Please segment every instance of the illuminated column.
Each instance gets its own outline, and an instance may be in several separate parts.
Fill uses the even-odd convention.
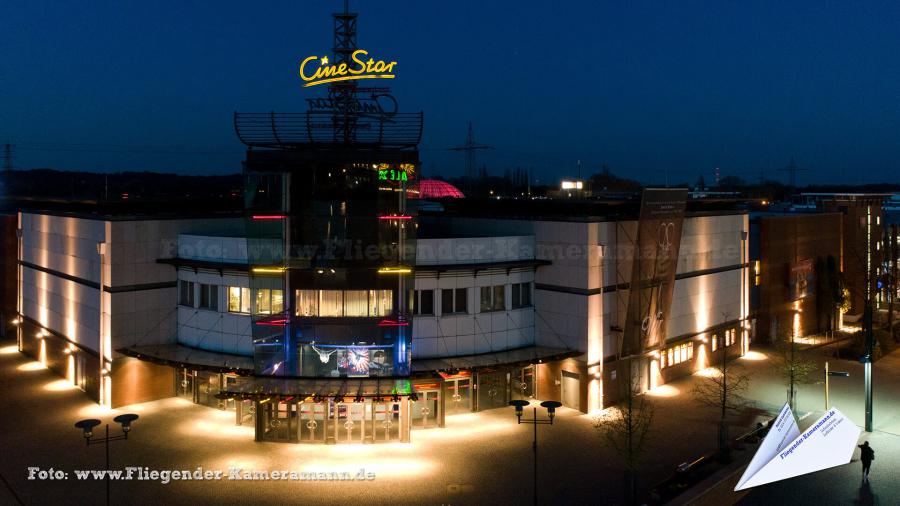
[[[100,308],[99,343],[100,385],[100,405],[111,408],[111,367],[112,359],[109,315],[110,307],[110,301],[105,289],[108,278],[107,268],[109,267],[107,262],[108,244],[104,242],[98,242],[97,247],[100,264],[99,304]]]
[[[17,213],[17,227],[16,231],[17,245],[17,257],[20,262],[17,263],[17,295],[16,304],[17,310],[16,321],[17,323],[16,328],[18,347],[19,351],[23,351],[23,344],[22,323],[24,311],[23,306],[23,266],[19,263],[24,260],[22,219],[22,212]]]
[[[746,354],[749,350],[749,288],[750,284],[749,279],[749,265],[748,236],[747,228],[749,219],[747,215],[742,215],[742,221],[740,262],[741,266],[741,287],[740,302],[739,323],[741,342],[741,355]]]
[[[602,369],[603,357],[603,293],[588,296],[588,309],[587,314],[588,324],[587,347],[588,399],[588,412],[599,410],[603,409]],[[598,245],[598,251],[599,260],[597,268],[599,272],[599,286],[603,286],[604,252],[603,245]]]

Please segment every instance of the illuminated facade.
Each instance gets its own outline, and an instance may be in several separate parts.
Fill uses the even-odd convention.
[[[268,200],[255,181],[273,158],[248,160],[249,196],[253,196],[243,218],[211,218],[188,220],[64,217],[38,213],[21,213],[20,347],[102,402],[116,406],[176,395],[213,407],[234,410],[236,424],[255,424],[259,440],[311,443],[408,441],[413,429],[445,426],[450,415],[499,407],[516,398],[556,399],[584,413],[614,403],[622,367],[618,345],[628,287],[627,258],[614,255],[629,248],[637,218],[573,218],[570,208],[505,218],[501,208],[491,218],[443,203],[448,211],[417,212],[415,206],[402,207],[396,185],[379,183],[379,169],[369,164],[347,172],[351,188],[373,183],[349,197],[334,180],[328,180],[336,200],[324,189]],[[704,368],[723,353],[741,355],[747,349],[747,266],[743,235],[748,217],[740,211],[690,213],[686,216],[668,329],[664,343],[635,357],[644,389],[649,389]],[[364,242],[390,246],[366,258]],[[305,172],[300,167],[273,179],[282,182]],[[402,257],[394,245],[406,244]],[[478,211],[485,203],[466,207]]]

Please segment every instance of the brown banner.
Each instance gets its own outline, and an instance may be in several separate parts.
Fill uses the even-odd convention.
[[[672,300],[687,196],[687,189],[644,189],[642,198],[632,273],[624,333],[622,356],[638,354],[664,343]]]

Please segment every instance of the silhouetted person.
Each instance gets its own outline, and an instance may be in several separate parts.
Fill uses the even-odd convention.
[[[863,471],[863,480],[868,482],[868,477],[872,461],[875,459],[874,450],[870,446],[868,440],[861,445],[858,445],[861,451],[861,459]]]

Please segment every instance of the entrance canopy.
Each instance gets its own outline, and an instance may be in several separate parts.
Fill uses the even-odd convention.
[[[254,371],[254,364],[253,357],[203,350],[179,344],[170,344],[135,346],[115,350],[124,355],[167,366],[224,373],[233,373],[241,375],[252,375]]]
[[[455,357],[427,359],[415,359],[412,363],[413,373],[431,371],[447,371],[473,369],[503,366],[524,366],[544,362],[560,360],[583,354],[576,350],[536,346],[527,347],[489,353]]]
[[[225,398],[253,399],[260,400],[268,399],[286,401],[294,398],[298,400],[309,400],[316,403],[325,400],[334,400],[338,402],[361,402],[365,399],[371,399],[377,402],[392,400],[396,401],[403,397],[417,397],[409,379],[352,378],[350,377],[342,378],[291,379],[272,377],[237,377],[235,381],[231,382],[220,392],[219,396]]]

